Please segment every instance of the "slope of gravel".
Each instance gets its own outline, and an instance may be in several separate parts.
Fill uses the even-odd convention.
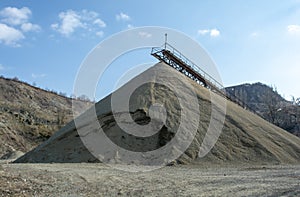
[[[130,111],[113,114],[111,111],[111,96],[107,97],[96,104],[96,110],[98,121],[108,138],[120,147],[117,148],[105,148],[109,157],[102,157],[108,161],[115,160],[116,163],[118,158],[124,156],[117,151],[121,147],[127,150],[139,152],[143,152],[159,148],[171,140],[176,133],[180,122],[181,106],[178,100],[178,95],[184,95],[183,103],[187,103],[188,111],[192,114],[196,114],[197,109],[193,108],[189,105],[193,99],[191,95],[184,84],[191,84],[195,92],[199,104],[200,118],[196,120],[196,117],[192,115],[188,117],[191,123],[199,120],[199,123],[195,137],[192,143],[182,156],[176,161],[179,163],[216,163],[223,164],[230,163],[237,164],[241,163],[266,164],[280,164],[284,163],[293,164],[300,164],[300,139],[293,135],[273,125],[252,113],[231,102],[227,101],[227,108],[223,130],[216,144],[210,153],[203,158],[199,159],[198,157],[199,150],[210,123],[212,105],[210,101],[211,93],[205,88],[199,85],[174,69],[161,62],[135,78],[114,93],[117,96],[119,103],[125,102],[126,95],[130,87],[140,83],[139,79],[150,78],[157,82],[163,82],[164,86],[157,83],[148,83],[136,89],[131,96],[129,105]],[[47,141],[34,150],[20,158],[15,162],[40,162],[44,163],[53,162],[100,162],[86,149],[81,140],[87,138],[92,140],[97,139],[97,133],[94,132],[97,124],[90,116],[90,110],[78,118],[81,122],[84,134],[79,134],[73,121],[56,133]],[[121,117],[128,112],[138,124],[145,125],[149,120],[149,106],[155,103],[160,103],[165,107],[168,115],[165,123],[163,129],[156,134],[149,137],[140,139],[133,135],[126,134],[115,121],[116,115]],[[191,124],[187,124],[183,129],[188,136],[191,129]],[[179,94],[176,94],[170,90],[176,88]],[[186,136],[182,136],[179,140],[184,141]],[[215,95],[220,100],[220,96]]]

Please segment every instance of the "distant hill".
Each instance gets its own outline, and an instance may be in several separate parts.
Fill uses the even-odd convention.
[[[17,150],[25,152],[29,151],[37,145],[46,140],[56,131],[63,126],[73,118],[72,109],[72,99],[61,95],[32,86],[17,79],[7,79],[0,76],[0,154],[0,158],[4,155]],[[81,101],[77,101],[84,106],[90,103],[89,102]]]
[[[272,123],[291,133],[300,137],[300,106],[293,103],[289,101],[286,101],[283,97],[279,95],[275,88],[273,88],[261,83],[256,83],[252,84],[244,84],[225,88],[227,92],[237,97],[245,103],[253,110],[257,112],[260,116]]]

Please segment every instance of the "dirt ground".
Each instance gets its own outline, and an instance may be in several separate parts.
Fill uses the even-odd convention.
[[[99,163],[95,164],[79,163],[75,164],[6,164],[2,162],[0,166],[0,196],[106,196],[283,196],[300,196],[300,165],[294,166],[254,166],[224,167],[212,166],[208,167],[200,166],[171,166],[148,172],[129,172],[117,170],[114,168]]]

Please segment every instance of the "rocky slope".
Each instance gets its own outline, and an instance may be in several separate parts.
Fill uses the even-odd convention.
[[[248,105],[251,109],[255,111],[259,114],[266,120],[299,137],[300,137],[300,106],[287,101],[277,93],[276,89],[260,83],[256,83],[252,84],[245,84],[229,87],[225,90],[232,95],[234,95]]]
[[[46,140],[57,130],[62,127],[73,118],[72,113],[72,99],[47,91],[32,86],[23,82],[17,80],[8,79],[1,77],[0,82],[0,156],[4,159],[8,157],[16,151],[27,152],[42,142]],[[84,106],[86,102],[77,101]]]
[[[131,163],[155,165],[166,164],[171,162],[182,163],[221,163],[273,164],[286,163],[300,163],[300,138],[293,135],[268,122],[256,115],[227,100],[227,107],[226,114],[223,114],[222,108],[219,104],[222,98],[199,85],[182,74],[162,63],[158,64],[136,77],[111,95],[100,101],[86,112],[76,119],[76,124],[73,120],[56,133],[48,140],[16,161],[17,162],[94,162]],[[126,103],[127,96],[130,96],[129,105],[126,110],[116,107],[112,111],[111,104],[111,98],[116,98],[117,104]],[[209,149],[209,145],[214,139],[218,139],[214,147],[206,156],[202,157],[203,153]],[[131,89],[145,79],[152,81],[137,88],[130,94]],[[225,115],[223,130],[218,129],[218,124],[222,124],[222,115]],[[187,151],[181,152],[181,147],[186,147]],[[212,98],[219,102],[211,103]],[[130,129],[124,132],[124,126]],[[157,107],[158,111],[153,109],[153,105]],[[193,105],[196,99],[198,106]],[[201,117],[196,116],[198,110]],[[159,107],[165,106],[165,111]],[[176,159],[178,153],[182,156]],[[223,131],[218,138],[219,131]],[[143,137],[136,135],[143,134]],[[165,119],[163,114],[167,115]]]

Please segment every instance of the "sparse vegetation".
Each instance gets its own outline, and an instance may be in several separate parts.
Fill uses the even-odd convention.
[[[0,144],[1,142],[0,151],[0,157],[13,149],[26,152],[47,139],[60,128],[64,126],[67,122],[71,120],[73,116],[72,107],[72,99],[67,97],[64,93],[57,94],[52,91],[47,91],[21,81],[15,77],[14,79],[0,78]],[[91,104],[90,102],[77,100],[83,106]]]
[[[288,101],[283,98],[277,91],[276,86],[268,86],[261,83],[257,83],[253,84],[245,84],[226,88],[226,90],[238,97],[255,111],[259,114],[265,119],[274,124],[300,137],[300,110],[299,106],[300,102],[300,98],[292,97],[292,101]]]
[[[262,101],[263,99],[263,103],[266,107],[266,110],[263,115],[268,121],[278,126],[279,126],[280,119],[280,115],[279,114],[282,109],[283,105],[284,105],[281,101],[281,99],[279,99],[277,89],[276,87],[271,87],[263,94]]]

